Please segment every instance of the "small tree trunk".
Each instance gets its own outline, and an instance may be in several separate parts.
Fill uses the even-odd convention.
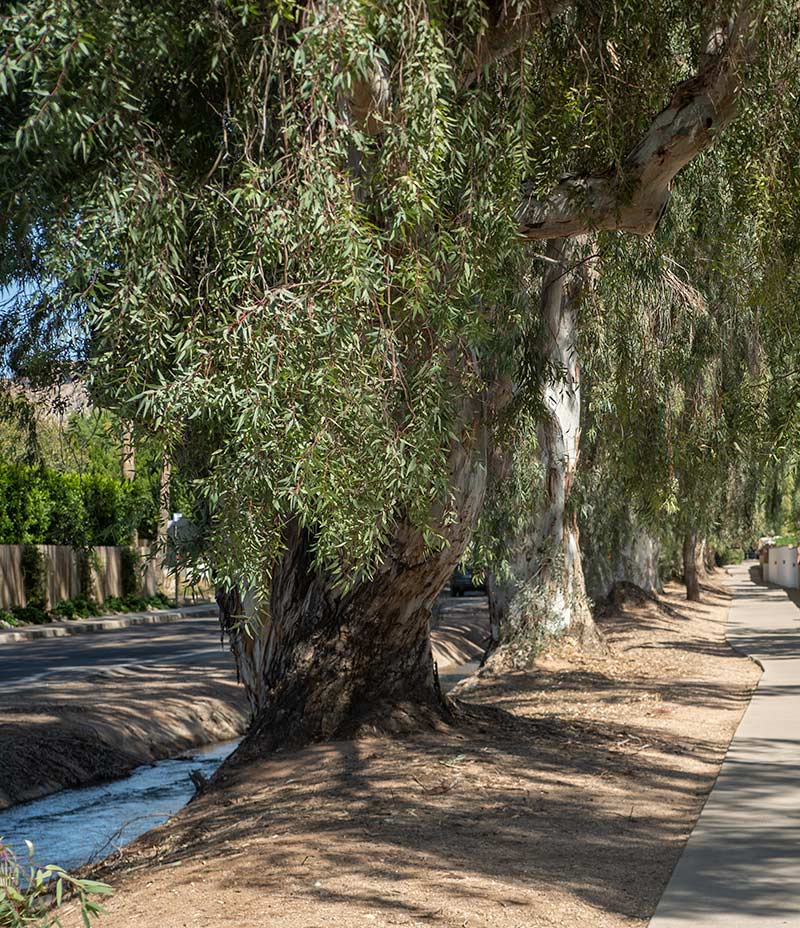
[[[171,463],[169,457],[166,453],[163,458],[159,484],[159,510],[155,551],[160,567],[160,576],[159,587],[164,591],[171,585],[167,566],[168,548],[169,544],[168,527],[171,517],[170,505],[171,499]]]
[[[171,519],[171,511],[170,507],[171,497],[171,463],[169,457],[165,454],[163,460],[159,483],[159,514],[157,530],[157,539],[160,549],[166,550],[168,535],[168,526]]]
[[[700,602],[700,593],[697,554],[698,548],[696,531],[689,529],[684,536],[683,553],[684,581],[686,586],[686,600]]]
[[[121,455],[121,467],[123,480],[132,482],[135,478],[135,446],[133,440],[133,430],[130,423],[126,423],[123,427]],[[138,532],[135,526],[131,531],[131,537],[130,542],[133,547],[137,549],[139,543]]]
[[[508,591],[505,585],[498,582],[493,573],[487,572],[486,581],[490,626],[490,638],[487,652],[487,656],[499,645],[501,638],[501,631],[507,619],[509,602],[508,601]]]
[[[130,424],[126,423],[123,427],[121,454],[121,460],[122,476],[124,480],[131,481],[135,478],[135,448],[133,440],[133,431]]]

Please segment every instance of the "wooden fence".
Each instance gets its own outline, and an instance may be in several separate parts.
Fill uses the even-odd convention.
[[[86,595],[80,584],[80,553],[68,546],[52,545],[35,545],[44,557],[46,600],[46,608],[51,609],[60,601]],[[98,546],[93,549],[94,555],[90,560],[93,598],[101,603],[110,596],[122,596],[122,547]],[[24,545],[0,545],[0,608],[27,605],[22,563]],[[140,572],[139,589],[142,595],[151,596],[170,583],[161,566],[161,558],[144,546],[139,548],[140,560]]]

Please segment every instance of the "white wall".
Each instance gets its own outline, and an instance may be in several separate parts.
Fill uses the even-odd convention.
[[[771,547],[768,552],[768,568],[765,578],[768,582],[785,587],[796,588],[800,587],[800,573],[798,569],[798,549],[794,546]]]

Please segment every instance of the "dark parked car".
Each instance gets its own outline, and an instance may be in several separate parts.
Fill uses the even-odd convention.
[[[473,577],[473,570],[467,567],[462,570],[456,569],[453,573],[450,584],[451,594],[454,596],[463,596],[465,592],[476,591],[487,592],[485,580],[479,581]]]

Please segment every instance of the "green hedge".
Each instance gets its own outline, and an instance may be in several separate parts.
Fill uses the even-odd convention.
[[[154,515],[155,502],[148,487],[137,481],[127,481],[100,474],[62,473],[54,470],[17,465],[0,465],[0,544],[59,544],[80,547],[99,545],[127,545],[133,531],[144,521],[151,521]]]
[[[117,613],[144,612],[153,609],[161,609],[174,608],[176,604],[161,592],[149,597],[138,596],[109,597],[101,605],[83,596],[59,602],[50,612],[39,606],[15,606],[8,609],[0,609],[0,623],[13,627],[22,625],[39,624],[93,617]]]

